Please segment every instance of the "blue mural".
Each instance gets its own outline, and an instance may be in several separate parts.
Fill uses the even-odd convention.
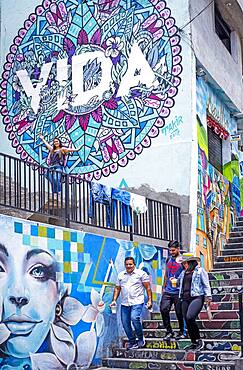
[[[118,340],[119,330],[116,317],[111,312],[109,308],[117,275],[124,267],[123,262],[125,257],[129,255],[135,258],[137,266],[146,270],[150,276],[155,310],[158,309],[161,291],[163,273],[167,250],[150,245],[124,241],[90,234],[23,221],[5,216],[0,216],[1,237],[0,244],[0,369],[5,370],[16,369],[20,370],[33,369],[45,370],[49,368],[64,369],[87,369],[92,364],[99,364],[103,355],[103,342],[106,347]]]
[[[88,180],[101,178],[117,171],[119,167],[125,166],[151,144],[151,140],[159,134],[159,129],[164,126],[164,119],[169,116],[181,81],[180,76],[182,70],[180,38],[175,20],[165,1],[151,0],[126,1],[122,0],[93,1],[71,0],[44,0],[27,19],[15,38],[8,55],[4,67],[1,99],[3,119],[8,136],[17,152],[23,159],[45,165],[48,153],[38,137],[41,133],[49,143],[57,136],[64,146],[80,149],[67,159],[66,172],[80,174]]]

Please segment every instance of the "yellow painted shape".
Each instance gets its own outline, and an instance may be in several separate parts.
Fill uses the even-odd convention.
[[[47,228],[44,226],[39,226],[38,229],[38,236],[45,237],[47,237]]]
[[[84,247],[83,243],[79,243],[78,241],[77,246],[77,252],[81,252],[80,253],[84,252]]]
[[[157,260],[153,260],[152,263],[152,268],[157,269],[158,267],[158,261]]]
[[[63,266],[64,272],[65,273],[71,273],[71,263],[69,262],[64,262],[64,268]]]
[[[70,241],[71,240],[71,236],[70,231],[64,230],[63,233],[63,240],[66,241]]]

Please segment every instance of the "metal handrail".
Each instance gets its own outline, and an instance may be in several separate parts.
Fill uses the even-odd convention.
[[[240,344],[241,346],[241,355],[239,356],[243,357],[243,288],[238,294],[239,305],[239,309],[240,325],[241,342],[241,344]]]
[[[137,235],[166,241],[175,239],[181,242],[181,217],[180,208],[170,204],[147,198],[146,201],[148,209],[147,212],[139,215],[129,210],[132,221],[130,225],[123,224],[122,210],[122,206],[119,201],[117,209],[111,208],[111,219],[115,221],[111,225],[107,221],[107,207],[98,203],[94,203],[94,213],[92,219],[89,214],[90,204],[90,183],[77,175],[66,174],[62,173],[62,182],[60,191],[55,198],[50,183],[47,178],[57,174],[57,172],[35,163],[25,161],[0,152],[0,205],[18,209],[34,213],[39,213],[64,219],[67,227],[73,222],[100,228],[110,229],[125,233],[130,234],[130,240],[133,240],[133,235]]]

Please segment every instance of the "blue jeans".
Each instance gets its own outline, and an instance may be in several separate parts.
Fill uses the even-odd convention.
[[[137,335],[138,340],[142,340],[143,338],[143,330],[141,321],[141,317],[143,306],[143,304],[136,304],[138,305],[128,306],[121,305],[121,318],[123,327],[128,338],[130,344],[135,344],[136,342],[136,337]],[[136,336],[134,334],[134,332],[131,323],[132,323],[135,330],[136,335]]]
[[[52,187],[52,191],[53,193],[57,193],[61,191],[61,182],[63,170],[63,166],[60,166],[56,165],[54,166],[50,166],[48,172],[46,173],[46,177],[50,182]]]

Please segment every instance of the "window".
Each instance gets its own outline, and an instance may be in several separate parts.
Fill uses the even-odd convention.
[[[218,8],[215,3],[215,31],[218,36],[225,46],[230,53],[231,53],[231,30],[227,24],[222,17]]]
[[[211,127],[207,127],[208,137],[208,147],[209,163],[211,163],[218,171],[222,173],[223,166],[222,165],[222,140],[219,135],[214,132],[214,131]]]

